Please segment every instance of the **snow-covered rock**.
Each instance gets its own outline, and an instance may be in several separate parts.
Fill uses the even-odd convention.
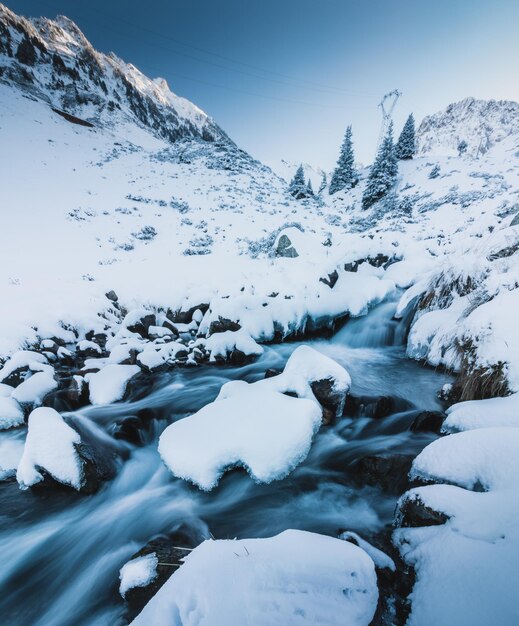
[[[128,382],[141,371],[139,367],[135,365],[122,365],[110,363],[106,365],[98,372],[86,374],[85,379],[89,385],[89,394],[91,403],[96,405],[113,403],[121,399],[124,395]]]
[[[10,478],[16,475],[16,471],[24,450],[24,440],[17,438],[0,438],[0,481]]]
[[[519,498],[517,492],[519,465],[517,451],[519,444],[519,430],[515,428],[482,428],[450,435],[431,443],[414,461],[410,476],[441,483],[413,489],[403,496],[399,505],[400,511],[405,511],[408,502],[418,502],[430,511],[440,512],[444,523],[427,527],[397,529],[393,537],[405,561],[416,570],[417,580],[411,595],[412,611],[408,622],[411,626],[441,624],[448,626],[483,626],[490,623],[511,625],[517,622],[517,609],[514,593],[516,563],[519,558]]]
[[[128,591],[136,587],[145,587],[157,577],[157,571],[158,559],[156,553],[150,553],[131,560],[124,564],[120,571],[120,580],[119,593],[124,598]]]
[[[43,471],[48,474],[56,481],[80,490],[83,479],[83,462],[76,447],[81,443],[80,435],[64,421],[58,412],[51,408],[41,407],[33,410],[28,419],[28,431],[23,453],[17,471],[17,480],[21,489],[26,489],[35,485],[44,479]]]
[[[10,397],[4,397],[0,396],[0,430],[7,429],[18,426],[24,423],[24,413],[19,403],[14,399]]]
[[[511,426],[509,427],[519,427],[519,394],[517,393],[510,396],[493,398],[482,400],[467,401],[455,404],[447,409],[447,417],[444,422],[442,428],[443,432],[453,432],[469,430],[480,428]]]
[[[283,478],[306,458],[314,435],[321,425],[324,406],[340,414],[351,382],[347,371],[328,357],[307,346],[300,346],[291,355],[282,374],[250,384],[238,380],[224,384],[216,400],[193,415],[171,424],[162,434],[159,441],[159,452],[164,462],[175,476],[188,480],[205,490],[214,489],[224,471],[237,465],[245,467],[253,479],[266,483]],[[323,405],[316,399],[316,393]]]
[[[22,382],[12,393],[12,398],[21,404],[36,406],[41,404],[46,395],[57,388],[58,384],[54,377],[52,367],[49,371],[37,372]]]
[[[202,346],[210,353],[210,362],[216,361],[218,357],[225,358],[235,350],[242,352],[246,356],[258,356],[263,353],[263,349],[245,330],[241,329],[237,331],[225,331],[221,333],[215,333],[204,340],[197,343]]]
[[[186,626],[194,626],[203,623],[209,626],[238,624],[242,626],[270,626],[274,624],[293,626],[300,624],[328,624],[332,626],[368,626],[375,612],[378,594],[373,561],[365,552],[353,544],[325,536],[296,530],[288,530],[272,538],[254,539],[206,541],[196,548],[133,622],[132,626],[140,626],[152,623],[173,624],[178,622]]]

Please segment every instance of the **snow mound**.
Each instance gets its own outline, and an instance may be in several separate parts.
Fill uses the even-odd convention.
[[[519,558],[519,497],[517,489],[519,478],[519,462],[517,454],[519,443],[519,429],[504,428],[480,428],[447,436],[432,443],[416,458],[412,468],[412,476],[449,484],[438,484],[412,489],[403,496],[399,505],[400,509],[410,500],[421,502],[425,507],[447,515],[446,523],[427,527],[401,528],[395,531],[394,538],[405,561],[415,569],[418,578],[411,595],[412,611],[408,622],[409,626],[441,624],[447,626],[485,626],[491,623],[509,626],[517,623],[517,604],[515,600],[516,565]]]
[[[196,548],[132,623],[133,626],[153,624],[181,624],[185,626],[219,626],[224,625],[257,626],[317,624],[326,624],[330,626],[366,626],[371,622],[377,605],[378,593],[373,562],[365,552],[352,544],[325,536],[303,531],[288,530],[272,538],[256,539],[206,541]]]
[[[134,559],[124,564],[120,571],[120,584],[119,589],[120,595],[124,598],[128,591],[136,587],[145,587],[157,577],[157,570],[158,560],[157,556],[154,552]]]
[[[22,382],[19,386],[15,388],[12,394],[12,398],[21,404],[34,405],[40,405],[47,394],[57,388],[58,384],[53,375],[53,370],[51,367],[49,371],[37,372]]]
[[[8,438],[0,440],[0,481],[16,475],[17,468],[23,453],[24,443],[22,439]]]
[[[198,342],[201,345],[210,353],[210,362],[216,361],[218,357],[226,358],[226,356],[236,350],[242,352],[247,356],[258,356],[263,353],[263,349],[245,330],[241,329],[237,331],[226,331],[219,333],[215,333],[206,339]]]
[[[244,466],[255,480],[267,483],[284,477],[307,456],[313,436],[321,423],[321,410],[317,404],[309,400],[289,397],[277,392],[269,392],[243,382],[244,390],[240,385],[235,388],[235,393],[206,406],[196,413],[169,426],[159,438],[159,452],[163,460],[175,476],[191,481],[205,491],[215,487],[225,470],[234,466]]]
[[[79,490],[81,486],[83,477],[83,463],[76,448],[81,442],[79,434],[69,426],[65,422],[58,412],[51,408],[41,407],[33,410],[28,419],[28,431],[23,453],[17,472],[17,480],[21,489],[26,489],[40,482],[45,479],[40,470],[44,470],[57,481]]]
[[[443,432],[453,432],[492,427],[519,427],[519,394],[517,393],[510,396],[463,402],[455,404],[447,409],[447,417],[444,422],[442,428]]]
[[[128,381],[141,371],[139,367],[135,365],[108,364],[98,372],[86,374],[85,379],[89,385],[89,395],[91,403],[97,405],[113,403],[121,399],[124,395]]]
[[[24,413],[19,403],[15,399],[8,397],[0,397],[0,431],[18,426],[24,423]]]
[[[162,434],[159,441],[159,452],[164,462],[175,476],[191,481],[202,489],[209,490],[216,486],[222,474],[228,469],[237,466],[244,466],[255,480],[266,483],[283,478],[306,458],[314,435],[321,425],[323,410],[312,389],[312,383],[326,381],[326,400],[332,404],[337,412],[341,412],[351,381],[347,371],[328,357],[306,346],[300,346],[291,355],[282,374],[250,384],[243,381],[233,381],[223,385],[216,400],[191,416],[171,424]]]
[[[23,368],[27,368],[32,371],[40,371],[44,370],[44,365],[48,363],[47,358],[42,354],[34,351],[24,350],[20,350],[11,356],[0,370],[0,383],[5,380],[18,369]]]

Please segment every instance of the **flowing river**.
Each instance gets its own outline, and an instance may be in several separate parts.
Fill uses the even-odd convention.
[[[157,439],[168,423],[191,414],[214,399],[223,383],[236,379],[252,381],[262,378],[268,368],[281,369],[297,343],[266,346],[263,356],[252,364],[241,367],[203,366],[158,374],[153,388],[138,400],[101,407],[88,407],[66,416],[84,432],[90,432],[126,452],[116,477],[105,483],[95,495],[80,495],[64,490],[21,492],[15,480],[0,482],[0,623],[11,626],[113,626],[125,623],[123,602],[118,595],[118,570],[137,550],[158,534],[172,532],[184,523],[216,538],[268,537],[290,527],[336,535],[339,528],[355,531],[368,539],[391,525],[397,496],[351,480],[348,471],[356,459],[375,454],[416,454],[435,438],[435,434],[411,432],[408,428],[419,411],[442,409],[435,395],[450,376],[425,368],[405,358],[403,323],[392,320],[396,304],[389,302],[375,308],[365,317],[351,321],[330,339],[304,342],[340,362],[349,372],[353,382],[351,392],[355,397],[380,396],[396,397],[394,413],[382,418],[373,418],[359,410],[319,430],[308,458],[285,479],[265,486],[254,483],[243,470],[230,471],[213,491],[205,494],[184,481],[174,478],[162,463],[157,451]],[[134,445],[110,439],[115,424],[126,416],[144,413],[148,424],[144,445]]]

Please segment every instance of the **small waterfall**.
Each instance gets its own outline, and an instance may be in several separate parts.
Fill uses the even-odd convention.
[[[394,300],[378,305],[365,316],[349,320],[345,326],[331,339],[332,343],[337,343],[353,348],[375,348],[404,345],[405,337],[405,325],[399,320],[394,319],[397,304]]]

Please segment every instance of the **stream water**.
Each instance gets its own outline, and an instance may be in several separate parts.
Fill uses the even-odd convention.
[[[144,446],[123,445],[127,455],[114,479],[105,483],[95,495],[79,495],[68,491],[22,492],[15,481],[0,482],[0,624],[8,626],[112,626],[124,623],[124,606],[118,595],[118,572],[123,563],[153,536],[173,531],[184,522],[218,538],[269,536],[291,527],[335,535],[339,528],[354,530],[368,539],[392,522],[397,495],[387,495],[379,488],[355,484],[348,478],[348,467],[356,460],[368,455],[384,453],[416,454],[436,436],[426,433],[412,433],[408,428],[419,410],[439,410],[436,392],[450,378],[405,359],[403,324],[393,320],[394,302],[375,307],[366,317],[351,321],[331,339],[304,342],[342,363],[352,376],[354,396],[389,396],[399,398],[403,410],[378,420],[368,416],[345,417],[318,432],[308,458],[288,478],[265,486],[254,483],[243,470],[227,473],[213,492],[205,493],[174,477],[164,467],[157,452],[157,438],[170,421],[183,418],[214,399],[223,383],[238,378],[251,382],[263,377],[267,368],[281,368],[298,343],[267,346],[261,359],[243,367],[202,367],[174,371],[157,376],[153,388],[140,400],[101,407],[88,407],[68,416],[70,421],[107,439],[120,419],[146,409],[149,425]]]

